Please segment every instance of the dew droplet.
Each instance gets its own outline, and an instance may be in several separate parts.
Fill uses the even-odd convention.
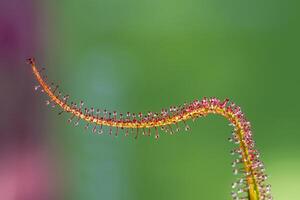
[[[233,172],[234,175],[237,175],[238,173],[238,169],[234,169]]]
[[[237,183],[235,182],[233,183],[232,184],[232,189],[235,189],[237,187]]]
[[[34,86],[35,91],[37,91],[40,87],[40,85],[36,85],[38,86]]]
[[[189,125],[186,124],[185,127],[185,131],[189,131],[191,129]]]

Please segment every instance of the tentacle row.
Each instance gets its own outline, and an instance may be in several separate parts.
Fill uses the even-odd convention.
[[[73,123],[76,127],[81,120],[86,121],[85,129],[88,129],[91,125],[91,129],[94,134],[103,134],[103,126],[107,126],[109,130],[109,135],[113,135],[118,136],[122,130],[125,136],[132,134],[137,139],[139,135],[148,136],[154,135],[157,140],[159,136],[160,129],[167,133],[173,134],[179,131],[183,125],[186,131],[190,130],[187,120],[193,120],[211,114],[218,114],[223,116],[228,119],[233,129],[232,135],[228,140],[235,143],[236,147],[232,150],[231,154],[235,156],[234,160],[232,163],[233,173],[238,176],[237,181],[232,184],[232,198],[236,200],[242,200],[246,199],[255,200],[271,200],[270,185],[264,183],[267,177],[263,164],[260,160],[260,154],[255,148],[255,144],[252,138],[251,125],[247,120],[240,107],[226,99],[223,102],[216,98],[204,98],[200,100],[197,99],[190,103],[186,103],[179,106],[172,106],[167,109],[163,109],[158,113],[150,112],[137,114],[128,112],[124,113],[110,112],[106,110],[84,107],[84,101],[78,103],[69,101],[70,95],[64,95],[57,89],[60,87],[52,83],[48,84],[45,76],[42,75],[43,68],[38,70],[35,61],[32,57],[28,61],[39,84],[34,89],[46,93],[49,98],[46,102],[47,105],[57,106],[62,109],[58,114],[62,114],[63,112],[70,113],[69,123]]]

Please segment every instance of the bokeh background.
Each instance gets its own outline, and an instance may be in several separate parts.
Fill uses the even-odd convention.
[[[45,98],[42,94],[34,92],[33,87],[36,83],[29,68],[25,63],[26,57],[35,56],[39,64],[47,67],[47,75],[75,100],[84,100],[91,106],[124,112],[154,111],[205,96],[229,97],[243,108],[253,126],[254,136],[267,170],[275,199],[288,200],[300,199],[299,114],[299,77],[300,73],[299,56],[299,24],[300,14],[298,1],[229,1],[215,0],[211,1],[187,0],[182,1],[160,0],[145,1],[129,0],[63,0],[57,1],[1,0],[0,5],[0,110],[0,199],[11,200],[66,199],[145,200],[160,199],[164,200],[221,199],[230,199],[231,184],[235,179],[232,174],[230,164],[232,159],[229,153],[233,146],[227,140],[231,131],[225,119],[217,116],[210,116],[190,124],[193,130],[171,136],[163,135],[158,142],[151,138],[112,138],[108,136],[95,136],[89,132],[84,132],[84,127],[74,128],[66,123],[68,116],[57,116],[58,111],[44,106]]]

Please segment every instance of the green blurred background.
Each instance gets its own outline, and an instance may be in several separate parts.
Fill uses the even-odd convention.
[[[300,175],[299,138],[299,77],[300,73],[299,64],[299,3],[288,1],[204,1],[188,0],[182,1],[160,0],[145,1],[123,0],[63,0],[59,1],[28,1],[32,6],[34,34],[35,48],[29,52],[36,57],[40,65],[46,66],[50,80],[58,83],[64,92],[70,94],[73,100],[84,100],[88,105],[111,110],[139,112],[155,111],[205,96],[215,96],[222,99],[228,97],[242,107],[252,125],[256,144],[262,155],[275,199],[288,200],[300,199],[299,185]],[[95,136],[89,132],[85,132],[83,127],[75,128],[67,124],[67,116],[59,116],[43,105],[44,97],[33,94],[31,87],[34,81],[29,69],[20,65],[27,78],[23,86],[32,96],[32,100],[27,104],[33,105],[37,117],[30,125],[38,132],[39,142],[34,143],[42,148],[49,164],[46,171],[49,175],[46,193],[49,199],[76,199],[135,200],[170,199],[174,200],[211,199],[230,199],[231,184],[235,179],[231,171],[232,158],[228,152],[234,147],[227,140],[231,132],[226,120],[218,116],[210,116],[190,123],[192,130],[171,136],[163,135],[158,142],[153,138],[141,137],[137,140],[121,137]],[[20,57],[21,64],[27,53]],[[30,118],[30,111],[26,115]]]

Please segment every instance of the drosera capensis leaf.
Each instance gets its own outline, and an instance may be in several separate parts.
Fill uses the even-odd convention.
[[[233,200],[273,200],[270,189],[270,185],[266,183],[267,176],[258,151],[255,147],[255,143],[252,136],[251,125],[245,116],[240,107],[227,99],[222,101],[215,97],[209,98],[204,97],[200,100],[197,99],[192,102],[177,106],[171,106],[167,109],[163,109],[159,112],[138,113],[138,114],[128,112],[124,114],[115,111],[111,112],[106,110],[84,107],[84,101],[77,102],[70,102],[70,95],[64,95],[59,90],[59,86],[52,83],[48,84],[46,78],[43,74],[44,68],[38,69],[34,58],[31,58],[26,61],[31,65],[32,71],[38,83],[34,90],[39,90],[46,94],[49,98],[46,102],[47,105],[57,106],[61,109],[59,115],[64,112],[71,114],[67,123],[73,123],[76,127],[80,121],[85,121],[85,129],[91,129],[93,134],[103,134],[103,126],[108,127],[108,135],[117,136],[122,133],[126,136],[131,134],[137,139],[139,135],[146,136],[154,135],[155,139],[159,139],[160,130],[170,134],[180,131],[182,126],[185,131],[191,131],[187,121],[207,116],[209,114],[217,114],[226,118],[233,129],[232,135],[228,140],[236,145],[230,153],[235,156],[232,164],[233,170],[233,174],[237,176],[237,181],[232,184],[232,190],[231,195]]]

